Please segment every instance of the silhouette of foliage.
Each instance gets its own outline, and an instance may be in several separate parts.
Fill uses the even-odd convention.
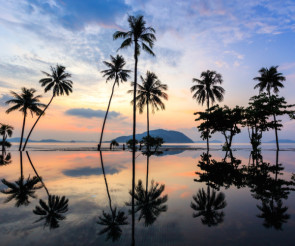
[[[11,157],[11,153],[7,153],[7,155],[5,151],[2,151],[2,155],[0,155],[0,166],[2,166],[10,164],[12,162]]]

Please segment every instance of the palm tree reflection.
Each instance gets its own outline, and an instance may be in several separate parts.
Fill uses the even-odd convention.
[[[5,179],[1,180],[3,184],[7,186],[9,188],[1,190],[1,193],[8,195],[8,196],[4,202],[5,203],[7,203],[14,199],[16,200],[15,207],[19,207],[23,205],[28,206],[30,202],[28,198],[36,198],[35,191],[43,187],[42,183],[38,185],[39,181],[40,182],[39,178],[35,176],[31,179],[30,176],[26,179],[24,178],[23,171],[22,152],[20,152],[20,169],[21,175],[18,180],[14,182],[10,182]]]
[[[42,181],[42,186],[46,191],[48,198],[48,203],[41,199],[39,201],[40,206],[37,205],[33,211],[34,214],[41,216],[40,219],[36,220],[35,223],[44,220],[44,227],[49,227],[49,229],[55,229],[59,227],[59,221],[65,220],[66,218],[63,214],[67,212],[68,210],[68,202],[69,200],[64,196],[51,195],[49,192],[42,179],[37,172],[32,162],[28,152],[26,152],[29,161],[37,177],[36,177],[41,183]]]
[[[145,190],[143,186],[142,180],[139,180],[137,185],[135,186],[134,197],[135,201],[134,208],[134,213],[139,212],[138,220],[144,219],[144,224],[146,227],[152,225],[160,214],[167,211],[167,207],[166,203],[168,199],[168,195],[161,196],[165,188],[165,185],[156,183],[152,179],[150,188],[148,188],[149,161],[150,155],[147,155],[147,163],[146,186]],[[132,197],[132,191],[129,191],[129,193]],[[126,205],[131,206],[129,201]]]
[[[12,160],[11,159],[11,153],[6,153],[5,149],[0,156],[0,166],[2,166],[6,165],[11,164]]]
[[[117,210],[117,207],[113,208],[106,177],[103,162],[102,152],[100,150],[100,156],[102,169],[104,177],[107,193],[109,201],[110,213],[105,213],[107,212],[103,211],[101,216],[99,216],[97,223],[104,226],[104,230],[103,228],[99,233],[99,235],[105,234],[106,232],[106,240],[112,239],[113,242],[119,240],[121,236],[122,232],[122,230],[120,226],[128,224],[127,219],[127,217],[123,211]]]
[[[203,188],[198,190],[197,195],[193,196],[193,200],[191,203],[191,208],[196,211],[193,215],[194,218],[201,216],[202,216],[201,220],[203,224],[209,226],[207,227],[216,226],[223,222],[224,215],[224,211],[218,211],[226,207],[225,195],[221,192],[217,193],[208,186],[207,187],[207,194]]]

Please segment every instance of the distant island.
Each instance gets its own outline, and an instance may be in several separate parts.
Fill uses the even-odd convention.
[[[279,139],[279,143],[295,143],[295,140],[285,139]],[[277,143],[275,142],[277,141],[274,140],[266,142],[267,143]]]
[[[222,141],[218,140],[210,140],[210,143],[224,143]],[[206,141],[194,141],[194,143],[206,143]]]
[[[155,137],[159,137],[163,138],[164,142],[167,143],[194,143],[194,141],[192,140],[184,134],[178,131],[166,130],[162,129],[159,129],[155,130],[151,130],[150,132],[150,136]],[[119,143],[124,143],[131,139],[132,139],[132,135],[128,135],[130,136],[121,136],[116,138],[115,140]],[[147,132],[144,132],[140,134],[136,134],[136,138],[137,140],[141,140],[143,137],[147,136]]]
[[[65,141],[53,139],[47,139],[37,140],[33,140],[29,139],[28,142],[35,143],[93,143],[96,141],[89,141],[71,140]],[[10,142],[20,142],[20,138],[11,138],[7,140]],[[24,138],[23,141],[26,141],[26,138]]]

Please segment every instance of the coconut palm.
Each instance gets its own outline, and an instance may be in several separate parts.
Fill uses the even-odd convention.
[[[102,152],[100,150],[100,156],[101,164],[105,182],[106,188],[107,193],[109,201],[109,205],[111,213],[106,213],[104,210],[101,217],[100,215],[97,223],[106,227],[100,231],[99,234],[100,235],[107,233],[107,237],[106,240],[112,239],[113,242],[118,240],[121,236],[122,232],[121,225],[126,225],[128,224],[127,219],[127,217],[123,211],[117,210],[117,207],[113,208],[111,198],[107,181],[104,167],[103,162]]]
[[[64,196],[51,195],[49,192],[42,179],[39,175],[32,162],[28,152],[26,152],[29,161],[36,175],[36,177],[42,184],[42,186],[46,191],[48,198],[48,203],[41,199],[39,201],[40,206],[37,205],[33,211],[34,214],[41,216],[40,219],[36,220],[35,223],[39,222],[40,221],[45,220],[44,225],[44,227],[48,226],[51,229],[55,229],[59,227],[59,221],[66,219],[66,217],[62,214],[67,212],[68,210],[68,202],[69,200]]]
[[[43,187],[43,185],[37,184],[40,182],[39,178],[35,176],[31,179],[30,176],[25,180],[23,173],[22,152],[20,152],[20,161],[21,175],[19,179],[13,183],[14,182],[10,182],[5,179],[1,180],[3,184],[7,186],[9,188],[1,190],[0,192],[4,194],[9,195],[5,201],[3,203],[7,203],[14,199],[16,200],[15,207],[19,207],[22,205],[28,206],[30,202],[28,198],[36,198],[35,191]]]
[[[220,74],[215,71],[212,71],[208,70],[201,73],[201,79],[199,79],[193,78],[192,81],[197,83],[196,85],[192,86],[190,90],[193,94],[193,99],[196,99],[199,104],[203,105],[206,100],[207,106],[207,110],[209,111],[210,100],[212,105],[216,100],[220,102],[224,99],[224,95],[225,91],[222,87],[217,85],[218,84],[222,84],[223,80],[221,74]],[[207,137],[207,149],[209,149],[209,137]]]
[[[2,151],[2,154],[0,156],[0,166],[2,166],[10,164],[12,162],[11,157],[11,153],[7,153],[6,155],[6,151]]]
[[[23,92],[20,94],[15,93],[17,92],[11,91],[11,94],[14,98],[7,101],[6,100],[6,104],[10,105],[11,103],[13,106],[6,110],[6,113],[9,113],[13,111],[17,110],[23,113],[24,116],[23,121],[21,136],[19,148],[19,151],[21,151],[22,144],[24,131],[25,127],[26,118],[29,110],[33,118],[33,114],[40,115],[42,112],[41,107],[45,107],[45,105],[41,103],[40,102],[41,95],[35,96],[34,97],[34,93],[37,91],[33,88],[29,89],[28,89],[24,87],[20,90]]]
[[[141,180],[140,181],[139,179],[138,184],[135,188],[134,196],[135,200],[135,213],[139,212],[139,215],[138,220],[144,219],[144,222],[145,226],[149,226],[153,224],[161,213],[167,211],[167,207],[166,203],[168,199],[168,198],[167,194],[161,197],[161,195],[165,188],[165,185],[159,185],[159,183],[155,183],[152,179],[151,183],[151,187],[147,191],[148,187],[147,186],[144,190],[143,184]],[[132,191],[129,191],[130,195],[132,196]],[[125,203],[130,206],[131,205],[133,205],[129,203]]]
[[[26,139],[26,141],[23,147],[23,151],[25,148],[33,130],[41,117],[44,113],[51,103],[54,97],[66,94],[67,95],[69,95],[72,91],[72,86],[73,82],[68,79],[72,76],[64,70],[66,70],[65,66],[60,65],[56,65],[56,67],[50,67],[51,69],[51,74],[43,71],[42,73],[46,75],[48,77],[40,79],[39,84],[40,82],[42,87],[45,87],[44,91],[46,92],[51,90],[52,88],[53,93],[51,98],[49,102],[43,110],[37,119],[30,131]]]
[[[275,94],[278,94],[279,90],[279,88],[283,88],[284,86],[282,82],[286,80],[286,79],[282,74],[277,71],[278,66],[272,66],[268,69],[269,68],[261,68],[259,71],[260,75],[259,77],[255,77],[254,80],[256,80],[260,82],[256,85],[255,85],[254,89],[259,89],[259,93],[262,93],[265,89],[267,92],[270,99],[271,97],[271,91],[272,89]],[[278,139],[276,115],[274,114],[273,114],[275,125],[275,132],[277,149],[279,150],[279,146]]]
[[[114,79],[114,82],[112,88],[112,92],[109,101],[107,109],[103,123],[100,139],[99,145],[99,149],[101,146],[103,135],[106,119],[108,114],[111,102],[115,87],[116,83],[119,87],[119,82],[126,82],[129,77],[130,70],[123,69],[126,64],[125,60],[124,60],[123,56],[117,55],[116,57],[110,56],[111,58],[111,62],[104,61],[104,64],[109,68],[107,69],[102,71],[103,75],[103,77],[106,77],[106,82],[107,82]]]
[[[7,144],[6,140],[7,138],[12,136],[14,128],[12,126],[0,123],[0,135],[4,136],[3,137],[2,142],[2,152],[4,151],[5,147],[6,143]]]
[[[156,110],[160,109],[165,110],[165,105],[162,101],[161,99],[163,99],[168,100],[168,96],[164,91],[168,90],[167,89],[167,85],[166,84],[162,84],[160,80],[158,78],[155,73],[148,71],[147,70],[146,76],[144,79],[141,75],[142,85],[138,84],[137,94],[136,100],[137,104],[137,108],[138,108],[140,113],[143,113],[143,110],[146,105],[147,109],[147,136],[149,139],[149,105],[151,106],[153,114]],[[131,90],[127,91],[129,92],[129,93],[134,91]]]
[[[226,207],[225,195],[221,192],[217,194],[213,189],[212,193],[211,190],[209,186],[207,188],[207,194],[203,188],[199,190],[195,196],[193,196],[193,202],[191,202],[191,208],[197,212],[192,214],[194,218],[201,216],[202,216],[201,220],[203,224],[208,226],[209,227],[213,226],[217,226],[218,224],[223,222],[224,213],[223,211],[219,212],[218,210],[220,210]]]
[[[112,140],[110,144],[110,149],[114,149],[114,146],[118,147],[119,145],[119,144],[116,140]]]

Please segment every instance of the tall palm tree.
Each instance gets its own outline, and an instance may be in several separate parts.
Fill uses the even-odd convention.
[[[51,103],[54,97],[66,94],[67,95],[69,95],[72,91],[72,86],[73,82],[68,79],[72,76],[71,75],[65,71],[65,67],[61,65],[56,65],[56,67],[50,67],[51,69],[51,74],[43,71],[41,72],[47,76],[47,77],[40,80],[41,86],[46,88],[44,90],[46,94],[46,92],[51,90],[52,88],[53,92],[53,93],[51,98],[49,102],[43,110],[37,119],[30,131],[26,139],[26,141],[23,147],[23,151],[25,148],[32,132],[39,120]]]
[[[45,220],[44,225],[44,227],[48,226],[51,229],[55,229],[59,227],[59,221],[66,219],[66,218],[63,214],[67,212],[68,210],[68,202],[69,200],[64,196],[51,195],[49,192],[42,179],[39,175],[32,162],[28,152],[26,152],[26,154],[31,165],[36,175],[36,177],[42,184],[42,186],[46,191],[48,198],[48,203],[47,203],[41,199],[39,201],[40,206],[37,205],[33,211],[34,214],[41,216],[40,219],[39,219],[34,222],[38,222],[44,220]]]
[[[14,128],[12,126],[0,123],[0,135],[4,136],[3,137],[2,142],[2,152],[4,151],[7,137],[11,137],[13,133]]]
[[[101,146],[103,135],[106,119],[108,114],[114,90],[116,83],[119,87],[119,82],[126,82],[129,77],[130,70],[123,69],[126,64],[125,60],[124,60],[123,56],[117,55],[116,57],[110,56],[111,58],[111,62],[104,61],[104,64],[109,68],[107,69],[102,71],[103,75],[103,77],[106,77],[106,83],[110,80],[114,79],[111,96],[110,97],[107,109],[103,123],[102,129],[100,137],[99,148],[101,147]]]
[[[28,206],[30,202],[28,198],[36,198],[35,191],[43,187],[43,185],[37,185],[40,181],[38,177],[34,176],[33,178],[30,178],[30,176],[25,180],[23,173],[22,152],[20,152],[20,165],[21,175],[19,179],[13,183],[14,182],[10,182],[5,179],[1,180],[3,184],[7,186],[9,188],[1,190],[1,193],[9,195],[5,201],[3,202],[7,203],[14,199],[16,200],[15,206],[18,207],[22,205]]]
[[[272,89],[275,94],[278,94],[279,90],[279,88],[283,88],[284,86],[282,82],[286,80],[286,79],[282,74],[277,71],[278,66],[272,66],[268,69],[269,68],[261,68],[259,71],[260,75],[259,77],[255,77],[254,80],[256,80],[260,82],[256,85],[255,85],[254,89],[259,89],[259,93],[262,93],[265,89],[267,92],[270,99],[271,97],[271,91]],[[277,129],[276,120],[276,116],[277,115],[273,114],[275,125],[275,132],[277,149],[279,150],[278,136]]]
[[[119,240],[119,237],[120,239],[122,233],[122,229],[119,227],[122,225],[126,225],[128,224],[127,219],[127,217],[123,211],[117,210],[117,207],[113,208],[111,198],[107,181],[104,167],[103,162],[102,152],[100,150],[100,156],[101,164],[105,182],[106,188],[107,193],[109,201],[109,205],[111,213],[110,214],[103,211],[102,216],[99,216],[99,221],[98,219],[97,223],[106,227],[100,231],[99,234],[100,235],[107,233],[107,239],[105,240],[109,240],[111,238],[113,242]]]
[[[150,27],[146,27],[146,23],[143,16],[128,16],[129,29],[130,28],[128,32],[116,31],[113,35],[114,40],[121,38],[125,39],[124,40],[119,48],[119,49],[123,49],[128,47],[134,44],[134,58],[135,62],[134,67],[134,85],[133,93],[134,91],[133,100],[134,100],[133,107],[133,136],[132,141],[133,139],[132,164],[132,178],[133,176],[132,185],[132,190],[134,193],[135,183],[135,156],[136,134],[136,101],[137,79],[137,75],[138,57],[140,54],[141,49],[153,56],[156,56],[152,50],[155,40],[156,42],[155,32],[154,28]],[[135,219],[134,216],[134,211],[132,211],[132,227],[134,228]],[[134,231],[132,231],[132,242],[134,243],[135,239],[134,238]],[[132,204],[133,202],[132,210],[134,207],[134,196],[132,196]]]
[[[222,87],[217,85],[218,84],[222,84],[223,80],[221,74],[220,74],[215,71],[212,71],[208,70],[201,73],[201,79],[199,79],[193,78],[192,81],[197,83],[197,85],[192,86],[190,90],[193,94],[193,99],[196,99],[199,104],[203,105],[206,100],[207,106],[207,110],[209,111],[210,100],[212,104],[216,101],[216,100],[220,102],[224,99],[224,95],[225,91]],[[207,149],[209,149],[209,135],[207,138]]]
[[[221,192],[217,194],[216,193],[215,191],[211,192],[209,185],[207,188],[207,194],[204,189],[199,189],[198,193],[194,196],[193,197],[194,202],[191,202],[191,208],[197,212],[193,214],[194,219],[195,218],[200,216],[204,217],[200,219],[204,225],[208,225],[209,227],[218,225],[218,224],[223,222],[223,219],[224,215],[223,211],[219,212],[218,210],[220,210],[226,207],[225,195]]]
[[[152,112],[154,113],[155,111],[160,109],[165,110],[165,105],[162,101],[161,99],[163,99],[168,100],[168,96],[164,91],[168,90],[167,89],[167,85],[166,84],[162,84],[160,80],[158,78],[155,73],[148,71],[146,72],[146,76],[144,79],[141,75],[142,85],[138,84],[137,94],[136,100],[137,104],[137,108],[138,108],[140,113],[143,113],[144,106],[148,107],[147,108],[147,136],[149,139],[149,104],[152,108]],[[131,89],[128,93],[133,92]]]
[[[14,98],[7,101],[6,100],[6,104],[12,104],[13,106],[6,110],[6,113],[9,113],[13,111],[17,110],[23,113],[24,116],[23,121],[21,136],[19,148],[19,151],[21,151],[22,144],[26,118],[29,110],[33,118],[33,114],[40,115],[42,112],[41,107],[45,107],[45,105],[41,103],[40,102],[41,95],[35,96],[33,95],[36,91],[34,88],[28,89],[24,87],[23,86],[22,90],[21,88],[22,92],[20,95],[13,91],[10,92],[13,97]]]

